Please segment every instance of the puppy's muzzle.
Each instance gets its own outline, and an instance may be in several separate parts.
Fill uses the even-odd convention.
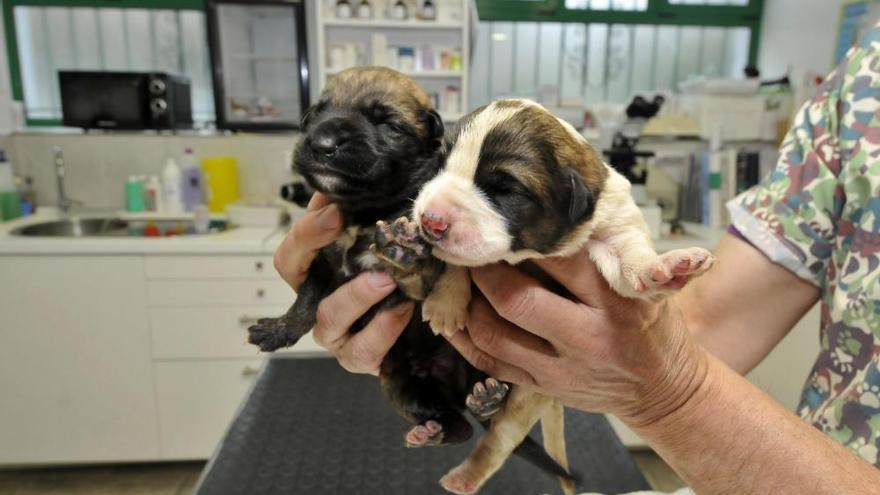
[[[445,236],[449,229],[449,223],[440,216],[432,213],[426,213],[422,215],[420,220],[421,230],[424,236],[430,241],[439,241]]]
[[[337,137],[325,134],[325,135],[314,136],[310,140],[309,145],[314,154],[318,156],[323,156],[329,158],[333,157],[337,152],[342,143]]]

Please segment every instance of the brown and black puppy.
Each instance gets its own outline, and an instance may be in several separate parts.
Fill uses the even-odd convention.
[[[291,309],[282,317],[262,320],[249,329],[249,341],[265,352],[292,345],[315,326],[319,301],[365,270],[388,270],[400,288],[374,307],[351,327],[352,333],[361,330],[380,309],[394,306],[408,300],[422,301],[444,270],[444,264],[431,256],[419,239],[418,229],[404,222],[385,223],[389,220],[411,216],[413,202],[422,186],[439,172],[445,157],[442,145],[443,125],[427,94],[410,79],[393,70],[381,68],[359,68],[343,71],[329,81],[317,105],[309,111],[304,123],[305,136],[298,147],[294,167],[313,188],[330,197],[341,209],[346,228],[339,241],[319,251]],[[466,441],[472,434],[472,427],[462,414],[468,410],[480,421],[499,408],[508,388],[470,366],[445,339],[430,332],[417,303],[414,316],[380,366],[380,380],[384,392],[402,417],[414,425],[404,439],[409,448]],[[566,474],[533,442],[526,438],[517,452],[553,475]]]
[[[585,247],[612,289],[626,297],[652,299],[663,297],[709,269],[713,260],[709,252],[700,248],[681,249],[657,255],[644,220],[630,193],[630,182],[606,164],[575,129],[530,100],[501,100],[476,110],[462,119],[448,140],[449,153],[443,171],[425,185],[415,202],[411,224],[418,225],[434,256],[459,267],[478,266],[501,261],[516,264],[530,259],[572,255]],[[446,475],[441,483],[448,490],[462,494],[473,494],[502,464],[515,446],[540,418],[545,434],[545,448],[562,466],[566,466],[561,404],[554,400],[515,386],[503,407],[492,417],[490,428],[469,459]],[[465,268],[448,268],[437,282],[431,309],[432,325],[449,335],[463,327],[470,295],[470,284]]]

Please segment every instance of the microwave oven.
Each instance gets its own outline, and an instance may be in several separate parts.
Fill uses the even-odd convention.
[[[88,129],[120,129],[129,130],[152,129],[174,129],[191,128],[193,123],[191,103],[190,80],[184,77],[164,73],[150,72],[59,71],[63,125]]]

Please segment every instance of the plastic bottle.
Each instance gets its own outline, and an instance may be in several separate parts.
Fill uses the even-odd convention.
[[[140,177],[133,175],[128,177],[125,187],[126,205],[127,211],[132,212],[142,212],[146,210],[144,184]]]
[[[183,176],[180,168],[177,163],[173,158],[169,157],[163,170],[162,175],[162,203],[167,213],[181,213],[184,211],[183,190]]]
[[[197,206],[204,204],[204,179],[202,171],[197,159],[191,148],[187,148],[184,153],[181,164],[183,177],[182,186],[183,205],[185,211],[190,212],[194,211]]]
[[[157,212],[164,212],[164,207],[162,199],[162,189],[160,180],[157,175],[152,175],[146,183],[144,187],[145,204],[148,211]]]
[[[12,165],[8,162],[4,151],[0,150],[0,219],[4,220],[9,220],[17,218],[21,216],[21,199],[16,188],[13,176]]]

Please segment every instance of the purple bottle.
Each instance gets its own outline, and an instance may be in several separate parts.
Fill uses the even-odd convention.
[[[187,148],[184,153],[182,162],[183,168],[182,174],[183,180],[183,185],[182,189],[183,195],[183,203],[185,211],[192,212],[198,206],[204,204],[204,181],[202,172],[197,160],[191,148]]]

